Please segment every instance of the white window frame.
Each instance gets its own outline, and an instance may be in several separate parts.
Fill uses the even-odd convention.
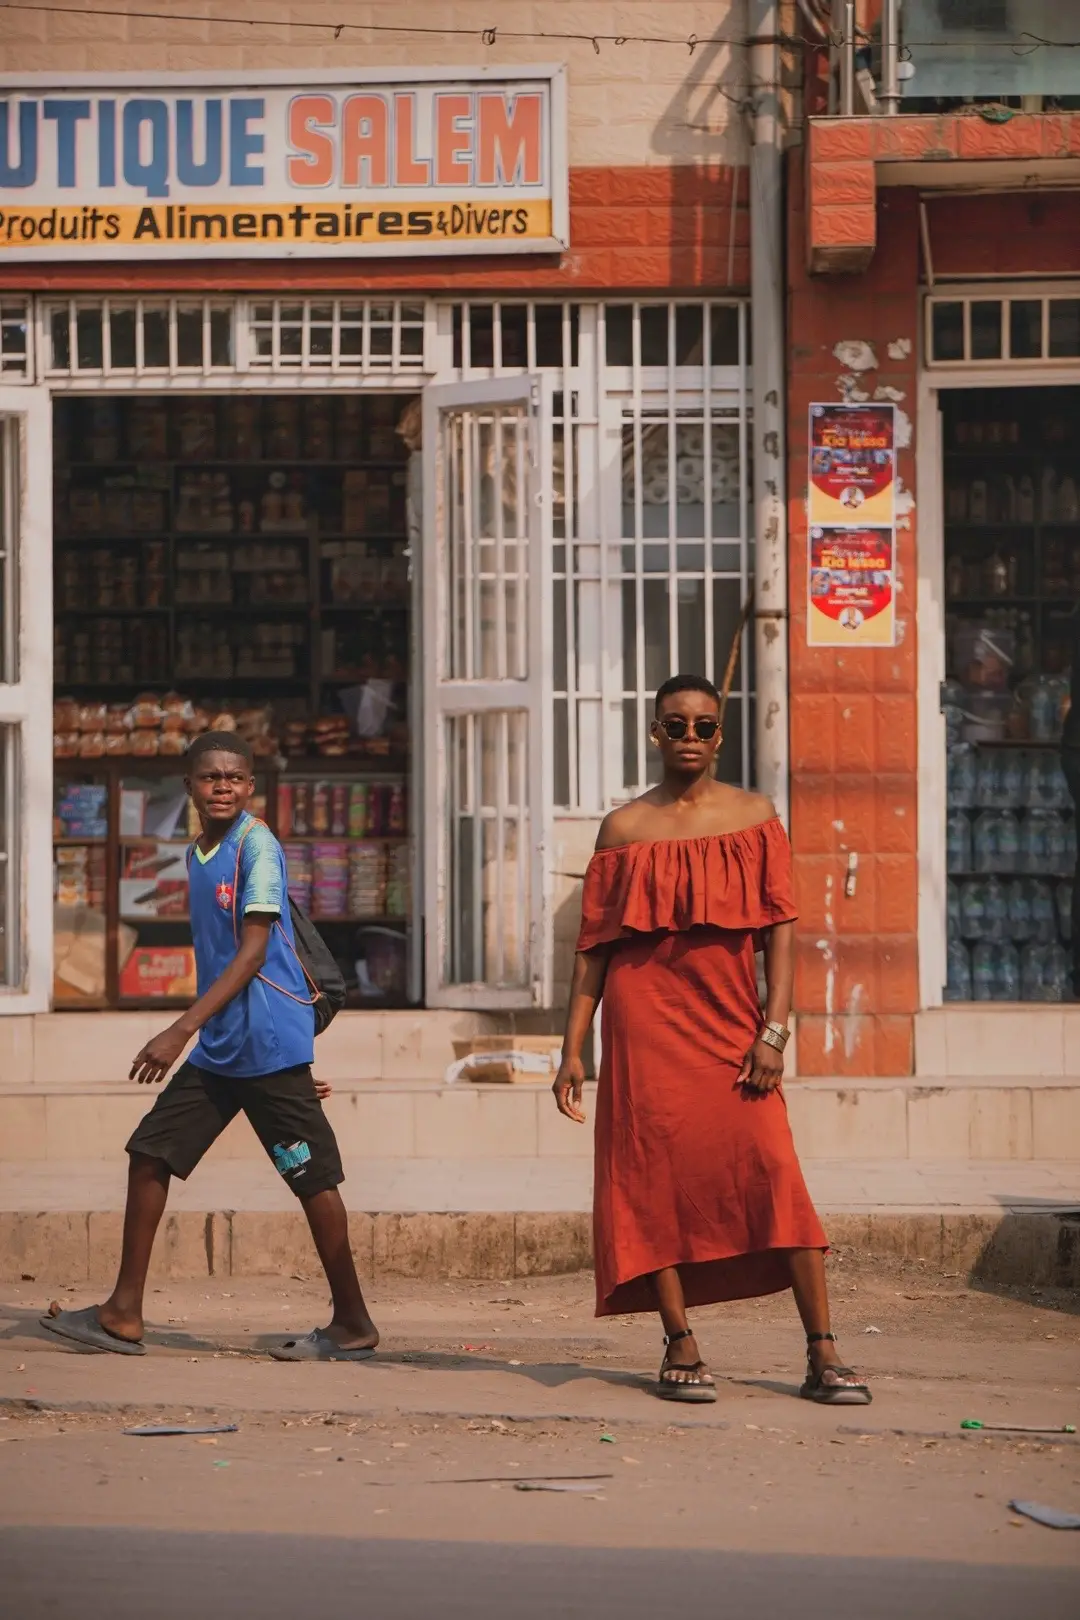
[[[1057,361],[998,366],[992,369],[980,362],[921,368],[918,393],[916,463],[917,499],[918,761],[918,941],[920,1009],[942,1007],[947,976],[947,871],[945,830],[947,817],[946,746],[945,720],[941,712],[941,688],[946,673],[944,556],[943,448],[939,394],[947,390],[1080,385],[1080,359],[1067,366]]]
[[[8,846],[16,871],[18,977],[14,986],[0,985],[0,1016],[48,1011],[53,973],[52,796],[53,792],[51,627],[52,623],[52,510],[51,404],[48,389],[0,385],[0,416],[18,421],[17,496],[5,513],[1,545],[11,538],[17,547],[16,567],[17,615],[13,615],[18,637],[16,680],[0,684],[0,726],[11,727],[17,744],[17,772],[9,803],[0,810],[7,817]]]
[[[507,1010],[546,1006],[550,1003],[553,948],[551,896],[553,832],[551,784],[551,378],[526,373],[510,378],[428,386],[424,392],[423,634],[419,644],[426,653],[414,678],[422,679],[424,696],[423,798],[425,825],[422,895],[426,969],[424,995],[426,1006],[475,1010]],[[531,424],[528,454],[530,486],[526,492],[529,520],[526,675],[524,679],[456,680],[444,678],[447,638],[451,628],[440,450],[442,415],[455,409],[502,404],[524,405]],[[527,714],[528,757],[526,770],[531,856],[528,955],[529,984],[519,987],[444,982],[450,884],[447,839],[450,766],[446,756],[446,721],[454,716],[504,712],[509,709]]]
[[[1025,386],[1024,374],[1036,369],[1052,373],[1061,382],[1061,372],[1074,371],[1080,363],[1080,355],[1054,356],[1049,355],[1050,335],[1050,304],[1056,301],[1080,302],[1080,280],[1058,282],[1014,280],[1010,282],[938,282],[923,297],[922,347],[925,368],[937,375],[962,369],[973,379],[963,386],[980,386],[973,380],[977,374],[1006,373],[1008,382],[997,381],[986,386]],[[1041,356],[1011,357],[1010,302],[1041,303]],[[972,358],[971,305],[986,302],[1002,305],[1001,334],[1001,356],[984,359]],[[959,304],[962,310],[964,358],[935,359],[933,343],[933,313],[936,306]]]

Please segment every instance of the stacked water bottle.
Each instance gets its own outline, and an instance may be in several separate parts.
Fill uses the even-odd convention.
[[[1076,829],[1069,792],[1056,752],[985,748],[955,741],[948,748],[948,807],[947,836],[948,976],[946,1000],[1061,1002],[1069,997],[1072,877],[1077,861]]]

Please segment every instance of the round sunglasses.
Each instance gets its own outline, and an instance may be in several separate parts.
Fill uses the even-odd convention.
[[[720,719],[708,717],[698,717],[692,723],[680,716],[668,716],[656,721],[656,725],[665,732],[670,741],[684,740],[692,727],[695,738],[700,741],[711,741],[720,728]]]

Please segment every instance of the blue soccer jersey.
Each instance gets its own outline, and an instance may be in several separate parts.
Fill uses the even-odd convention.
[[[190,910],[199,996],[203,995],[235,958],[244,916],[259,913],[279,918],[281,926],[271,930],[266,961],[258,976],[204,1026],[189,1061],[210,1073],[249,1078],[313,1062],[314,1014],[310,1002],[312,993],[292,947],[293,932],[288,903],[286,867],[282,848],[267,826],[244,813],[209,856],[194,845],[189,866]]]

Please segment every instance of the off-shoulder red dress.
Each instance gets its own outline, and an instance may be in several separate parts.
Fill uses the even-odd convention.
[[[585,879],[579,951],[610,948],[602,1002],[602,1056],[595,1129],[594,1232],[598,1316],[656,1309],[647,1276],[660,1269],[677,1265],[689,1306],[766,1294],[790,1287],[787,1249],[828,1247],[796,1157],[781,1089],[761,1096],[736,1085],[736,1076],[762,1025],[754,956],[759,930],[794,919],[789,844],[781,822],[776,819],[729,834],[632,844],[595,853]]]

